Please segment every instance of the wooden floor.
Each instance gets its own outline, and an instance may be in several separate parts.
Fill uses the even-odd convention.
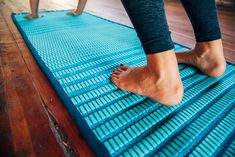
[[[89,148],[86,142],[81,136],[78,129],[75,125],[50,84],[39,68],[11,19],[10,14],[13,12],[29,11],[28,0],[0,0],[0,155],[5,157],[10,156],[58,156],[95,156]],[[172,32],[172,36],[174,41],[193,48],[194,40],[192,29],[185,13],[181,6],[178,2],[168,0],[166,3],[166,11],[169,24]],[[120,0],[88,0],[86,10],[95,14],[127,25],[131,25],[130,21],[121,4]],[[226,59],[231,62],[235,63],[235,12],[223,10],[219,10],[219,18],[224,41],[223,40]],[[70,9],[76,7],[76,1],[72,0],[61,1],[57,0],[41,0],[40,10],[53,10]]]

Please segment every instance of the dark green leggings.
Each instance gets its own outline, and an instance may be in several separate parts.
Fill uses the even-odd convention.
[[[159,53],[168,50],[173,49],[174,47],[171,37],[165,14],[164,5],[164,0],[121,0],[129,16],[136,31],[144,49],[145,53],[148,54]],[[215,1],[213,0],[181,0],[182,3],[188,15],[193,27],[195,36],[197,42],[203,42],[215,40],[221,38],[220,28],[219,27],[216,8]]]

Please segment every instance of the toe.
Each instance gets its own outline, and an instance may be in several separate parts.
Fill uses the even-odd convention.
[[[116,70],[116,71],[113,72],[113,74],[115,74],[120,75],[121,73],[121,72]]]
[[[119,74],[123,71],[121,71],[117,69],[116,69],[111,73],[113,74],[114,73]]]
[[[29,15],[24,16],[24,18],[28,19],[32,19],[32,18],[31,14],[27,14]]]
[[[116,85],[118,85],[119,79],[115,77],[112,76],[112,77],[111,81]]]
[[[112,78],[116,78],[119,79],[119,74],[113,73],[112,74]]]
[[[123,70],[118,67],[118,68],[113,71],[115,72],[120,72],[120,74]]]
[[[120,64],[119,69],[126,71],[128,68],[128,67],[122,64]]]

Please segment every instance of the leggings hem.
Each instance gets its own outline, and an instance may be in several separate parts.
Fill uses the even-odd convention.
[[[159,53],[169,50],[174,49],[174,45],[172,41],[171,42],[167,41],[168,42],[163,41],[159,42],[155,41],[153,41],[149,42],[150,43],[144,45],[143,48],[144,50],[146,55],[148,54],[152,54]]]
[[[217,34],[219,35],[210,36],[197,39],[196,38],[196,42],[207,42],[215,40],[222,39],[222,38],[221,34]]]

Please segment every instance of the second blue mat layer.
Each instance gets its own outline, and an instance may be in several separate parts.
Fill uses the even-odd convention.
[[[134,66],[146,64],[145,56],[138,39],[135,31],[131,28],[111,22],[89,14],[85,13],[81,16],[77,17],[65,15],[65,11],[58,11],[56,12],[45,12],[46,16],[36,20],[27,20],[23,18],[24,14],[18,15],[13,15],[13,19],[38,63],[51,82],[66,107],[90,145],[97,155],[102,156],[150,156],[154,155],[159,156],[218,156],[222,155],[233,156],[235,151],[235,67],[229,63],[225,74],[218,78],[210,78],[200,73],[197,69],[184,65],[179,65],[180,73],[184,84],[185,92],[182,103],[177,106],[170,107],[164,106],[145,97],[120,90],[110,81],[110,73],[121,63]],[[175,44],[175,51],[181,51],[187,48]]]

